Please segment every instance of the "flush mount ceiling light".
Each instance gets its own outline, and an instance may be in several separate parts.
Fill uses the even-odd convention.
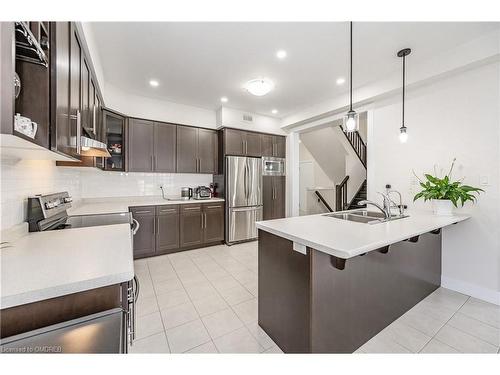
[[[279,59],[283,59],[287,57],[287,52],[284,50],[278,50],[276,54],[277,58]]]
[[[277,114],[278,112],[278,110],[276,109],[272,109],[271,113],[272,111],[272,114]]]
[[[224,96],[220,98],[220,101],[223,103],[227,103],[228,102],[228,98]]]
[[[399,138],[401,143],[406,143],[408,139],[407,127],[405,125],[405,83],[406,67],[405,69],[406,58],[411,52],[411,48],[406,48],[398,51],[397,56],[402,58],[402,126],[400,127],[400,131]]]
[[[344,77],[340,77],[336,80],[336,84],[339,85],[343,85],[345,82],[346,81]]]
[[[354,132],[359,129],[359,116],[352,108],[352,96],[353,86],[352,88],[353,74],[353,41],[352,34],[353,24],[351,20],[350,25],[350,84],[350,93],[349,91],[350,101],[349,110],[343,118],[343,128],[346,133]]]
[[[149,81],[150,86],[154,87],[158,87],[159,86],[159,82],[157,80],[153,80],[153,79]]]
[[[270,80],[266,78],[259,78],[248,81],[244,86],[244,87],[247,91],[253,95],[258,96],[263,96],[267,94],[271,91],[272,91],[274,87],[274,83]]]

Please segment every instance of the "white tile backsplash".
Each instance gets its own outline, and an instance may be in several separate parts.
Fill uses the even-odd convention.
[[[43,194],[62,191],[68,191],[73,197],[75,201],[81,199],[81,175],[79,170],[56,167],[55,162],[47,160],[20,160],[2,159],[0,171],[1,190],[0,205],[0,228],[3,229],[9,228],[26,220],[27,202],[27,197],[37,194]]]
[[[0,203],[0,229],[9,228],[26,220],[27,198],[32,195],[49,193],[67,190],[76,202],[83,198],[94,198],[140,196],[157,196],[161,195],[160,185],[164,185],[165,193],[170,196],[179,196],[181,187],[195,187],[199,185],[209,185],[212,181],[212,175],[206,174],[178,174],[106,172],[93,168],[57,167],[54,161],[30,160],[22,160],[18,161],[2,159],[0,171],[1,190]]]

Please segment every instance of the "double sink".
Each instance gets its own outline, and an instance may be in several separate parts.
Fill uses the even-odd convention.
[[[369,211],[365,209],[356,210],[339,212],[330,213],[323,216],[331,217],[338,219],[361,223],[372,224],[382,223],[384,222],[396,220],[404,218],[409,217],[408,215],[399,215],[386,218],[384,214],[380,212]]]

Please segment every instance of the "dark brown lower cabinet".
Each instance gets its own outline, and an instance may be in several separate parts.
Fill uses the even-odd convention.
[[[145,206],[141,207],[134,207],[130,208],[133,218],[139,222],[139,228],[133,238],[133,248],[134,258],[140,258],[154,255],[156,250],[156,223],[155,206]]]
[[[286,183],[285,176],[263,176],[263,220],[271,220],[285,217],[285,205]]]
[[[140,226],[134,238],[134,258],[141,258],[187,250],[222,242],[224,238],[224,202],[219,202],[189,204],[134,207],[130,208],[133,218],[138,221]]]
[[[179,248],[179,206],[166,205],[164,206],[156,206],[156,252],[167,253],[175,251]]]
[[[224,237],[224,207],[223,203],[212,203],[203,205],[204,225],[204,234],[203,239],[205,244],[218,241],[222,241]]]
[[[185,247],[200,246],[203,242],[203,213],[201,204],[186,204],[181,207],[180,224],[180,246]]]

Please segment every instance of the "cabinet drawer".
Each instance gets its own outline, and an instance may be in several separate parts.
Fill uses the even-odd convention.
[[[203,208],[204,210],[208,210],[223,209],[224,205],[223,202],[219,202],[221,203],[207,203],[203,204]]]
[[[154,217],[155,213],[155,206],[138,206],[134,207],[130,207],[130,213],[131,211],[133,216],[138,215],[146,216],[153,215]]]
[[[200,204],[186,204],[181,206],[181,213],[189,213],[200,212],[202,209],[202,205]]]
[[[162,215],[167,215],[178,214],[179,212],[179,206],[177,205],[164,205],[160,206],[156,206],[156,214],[161,216]]]

